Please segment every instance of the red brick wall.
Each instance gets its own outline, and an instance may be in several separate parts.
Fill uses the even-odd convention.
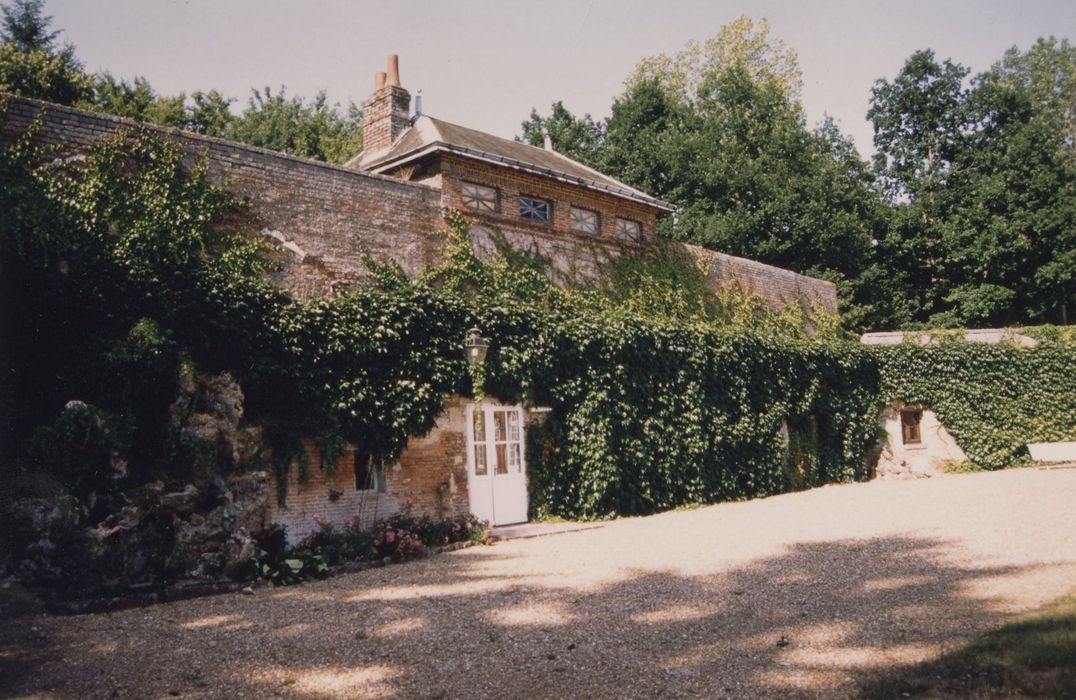
[[[374,92],[362,106],[363,147],[365,152],[370,153],[386,149],[410,126],[410,93],[400,86],[387,86]]]
[[[78,152],[125,129],[143,128],[173,137],[192,158],[208,157],[210,177],[251,207],[253,234],[259,232],[277,242],[286,272],[275,279],[302,299],[331,292],[332,283],[356,280],[366,271],[362,259],[365,253],[396,260],[410,276],[416,275],[439,258],[444,242],[439,191],[424,185],[349,170],[339,166],[185,132],[142,125],[131,120],[0,94],[0,142],[23,134],[35,117],[43,116],[34,137],[36,142],[57,146],[62,153]],[[281,238],[301,252],[282,247]]]
[[[613,230],[617,214],[642,223],[644,241],[654,240],[655,211],[641,204],[518,171],[456,156],[444,157],[441,188],[353,171],[342,167],[185,132],[142,125],[129,120],[0,93],[0,142],[22,134],[38,114],[43,118],[34,138],[68,153],[81,150],[124,129],[142,127],[174,137],[193,159],[207,155],[211,178],[224,184],[234,196],[249,203],[256,229],[277,242],[283,270],[273,278],[301,299],[333,292],[334,285],[352,283],[365,273],[364,254],[394,259],[413,277],[440,258],[445,241],[440,206],[462,208],[458,189],[462,180],[495,186],[501,190],[502,213],[492,217],[468,212],[475,224],[471,236],[480,252],[490,252],[497,229],[514,248],[538,252],[552,261],[562,280],[597,278],[607,257],[637,248],[617,242]],[[794,302],[836,310],[836,293],[834,284],[742,258],[706,251],[701,253],[710,263],[710,279],[717,289],[733,283],[763,296],[775,307]],[[518,215],[518,197],[521,192],[553,201],[553,224],[545,225],[522,221]],[[596,237],[571,231],[567,218],[572,204],[601,213],[602,236]]]
[[[358,519],[367,525],[407,508],[414,514],[439,518],[469,513],[466,464],[465,399],[452,398],[429,436],[413,438],[397,462],[386,466],[380,476],[382,486],[378,491],[356,490],[353,449],[347,449],[337,462],[331,476],[323,469],[319,452],[313,440],[304,440],[304,447],[308,464],[308,478],[306,484],[300,484],[298,464],[292,464],[288,474],[287,497],[283,507],[272,499],[269,520],[287,526],[290,541],[294,542],[316,529],[318,519],[340,525],[346,521]],[[276,493],[275,475],[269,474],[271,493]],[[337,491],[336,500],[330,500],[330,491]]]

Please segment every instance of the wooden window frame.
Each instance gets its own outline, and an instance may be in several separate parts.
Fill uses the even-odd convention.
[[[585,235],[594,236],[601,236],[601,215],[598,211],[581,207],[571,206],[569,212],[569,225],[572,230]],[[576,226],[576,212],[593,215],[594,226],[593,230],[589,230],[582,228]]]
[[[921,425],[923,414],[923,409],[919,407],[906,407],[899,410],[900,418],[902,445],[922,445],[922,430]],[[912,419],[910,421],[906,416]]]
[[[524,220],[532,223],[544,225],[551,225],[553,221],[553,203],[551,200],[529,195],[521,194],[519,198],[520,206],[520,217]],[[546,219],[534,218],[528,215],[524,203],[525,201],[531,203],[540,203],[545,205],[546,211]],[[536,212],[537,208],[532,204],[530,208]]]
[[[618,241],[635,244],[637,245],[642,243],[643,233],[643,227],[641,222],[634,220],[621,217],[617,217],[615,224],[615,234]],[[635,237],[631,238],[622,235],[621,228],[621,224],[630,224],[635,226],[637,231]]]
[[[466,181],[461,181],[461,187],[460,191],[461,203],[464,209],[481,213],[499,213],[500,209],[500,192],[498,188],[474,182]],[[467,194],[466,189],[467,187],[479,188],[479,190],[486,190],[492,192],[492,208],[489,209],[485,199],[472,196]],[[474,205],[468,203],[468,197],[476,204]]]

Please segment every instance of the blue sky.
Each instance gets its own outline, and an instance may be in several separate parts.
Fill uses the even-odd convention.
[[[514,136],[534,105],[543,110],[560,98],[573,112],[605,117],[626,76],[643,56],[680,50],[689,39],[704,39],[741,14],[770,20],[772,32],[798,53],[804,80],[802,99],[812,123],[829,112],[854,139],[864,157],[872,152],[870,127],[865,118],[872,82],[881,77],[893,77],[911,52],[925,47],[981,72],[1013,45],[1026,49],[1038,36],[1076,37],[1076,2],[1033,0],[1023,2],[919,0],[897,2],[835,1],[670,2],[514,2],[510,0],[354,2],[322,0],[46,0],[46,9],[89,70],[107,70],[120,77],[143,75],[162,93],[217,89],[245,103],[251,87],[286,85],[291,93],[309,96],[324,89],[333,102],[363,101],[390,51],[400,54],[402,83],[414,93],[421,88],[426,113],[506,137]]]

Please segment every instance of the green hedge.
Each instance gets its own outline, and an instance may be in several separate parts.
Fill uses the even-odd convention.
[[[1026,444],[1030,442],[1076,440],[1076,347],[1069,340],[1068,330],[1044,328],[1026,331],[1042,339],[1036,348],[1022,348],[1009,343],[995,344],[969,343],[946,334],[939,334],[938,344],[922,346],[910,343],[893,346],[875,346],[869,350],[881,368],[881,398],[884,403],[899,401],[921,404],[934,411],[974,465],[990,469],[1004,467],[1027,458]]]

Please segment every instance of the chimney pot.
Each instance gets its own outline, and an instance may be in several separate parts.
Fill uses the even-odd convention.
[[[385,71],[375,73],[375,91],[385,87],[386,85],[387,75]]]
[[[388,54],[387,77],[387,85],[400,87],[401,85],[400,81],[398,55],[396,54]]]
[[[550,135],[548,131],[543,129],[543,136],[544,150],[552,152],[554,151],[553,143]]]

